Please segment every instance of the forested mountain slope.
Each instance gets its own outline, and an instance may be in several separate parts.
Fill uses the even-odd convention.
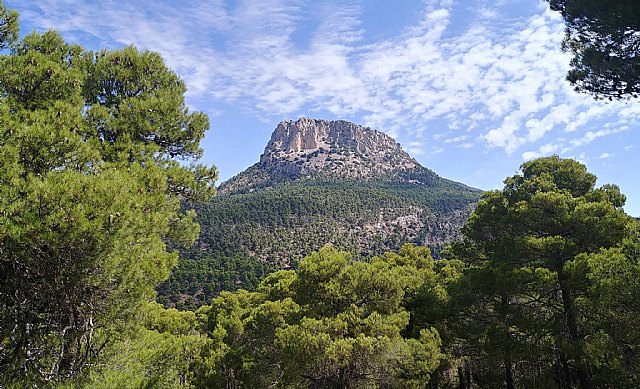
[[[269,270],[294,267],[300,259],[328,243],[359,256],[375,255],[395,249],[408,242],[437,249],[459,236],[459,228],[465,222],[480,194],[479,190],[442,178],[413,159],[388,135],[344,121],[329,121],[304,118],[297,120],[279,123],[258,163],[221,185],[218,196],[209,203],[195,205],[202,231],[195,246],[182,252],[180,264],[170,279],[159,287],[161,302],[189,308],[206,303],[221,290],[253,289]]]

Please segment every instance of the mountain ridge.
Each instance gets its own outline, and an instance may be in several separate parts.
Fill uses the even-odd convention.
[[[171,278],[159,287],[159,301],[168,306],[191,308],[207,303],[222,290],[253,289],[267,273],[273,270],[294,268],[303,257],[327,244],[352,253],[355,258],[366,258],[397,249],[405,243],[429,246],[437,257],[439,248],[460,237],[460,229],[475,206],[481,191],[441,177],[409,156],[395,140],[384,133],[348,122],[303,118],[294,121],[284,121],[278,124],[257,163],[223,183],[214,199],[206,204],[193,204],[202,233],[194,246],[180,252],[180,261]]]
[[[473,190],[474,188],[441,177],[431,170],[422,166],[413,158],[391,137],[381,132],[343,120],[330,121],[303,117],[295,121],[281,121],[275,129],[258,162],[220,185],[219,194],[242,193],[268,187],[274,183],[302,179],[387,180],[396,180],[418,184],[430,185],[443,180]]]

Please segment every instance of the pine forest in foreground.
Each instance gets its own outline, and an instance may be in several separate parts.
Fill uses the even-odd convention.
[[[200,142],[209,126],[208,116],[186,107],[185,85],[158,54],[133,47],[93,52],[69,43],[54,31],[18,36],[18,15],[0,4],[0,388],[640,388],[640,223],[623,211],[626,198],[614,184],[596,185],[596,177],[579,161],[551,156],[524,162],[516,174],[505,179],[503,189],[484,192],[445,179],[416,163],[389,136],[349,123],[304,118],[280,124],[259,163],[216,190],[217,169],[199,164]],[[567,20],[568,50],[576,55],[569,78],[578,90],[602,97],[623,98],[637,86],[622,54],[598,66],[602,51],[628,47],[637,34],[616,34],[615,25],[638,15],[635,3],[624,1],[614,7],[598,6],[602,1],[549,1]],[[625,10],[619,17],[605,18],[605,12]]]

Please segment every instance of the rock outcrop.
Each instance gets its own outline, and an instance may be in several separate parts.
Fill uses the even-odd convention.
[[[260,166],[273,170],[280,170],[289,174],[298,174],[303,176],[317,175],[356,179],[385,176],[394,171],[413,168],[418,164],[401,147],[394,139],[383,133],[342,120],[333,121],[305,118],[294,121],[284,121],[277,126],[260,159]]]
[[[245,192],[267,187],[275,183],[306,178],[361,180],[396,180],[428,185],[442,179],[432,171],[421,166],[417,161],[410,157],[394,139],[382,132],[341,120],[334,121],[306,118],[301,118],[295,121],[284,121],[278,124],[258,163],[221,185],[218,192],[225,193]]]

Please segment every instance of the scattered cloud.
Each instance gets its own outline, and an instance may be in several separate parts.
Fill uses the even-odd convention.
[[[628,127],[621,127],[619,128],[609,129],[605,129],[597,131],[588,131],[581,137],[570,141],[571,146],[583,146],[592,142],[597,139],[613,134],[619,133],[625,131],[629,129]]]
[[[413,142],[409,142],[405,145],[403,145],[405,150],[411,155],[416,156],[420,156],[425,154],[424,148],[424,144],[422,142],[418,141],[411,141]]]
[[[559,14],[549,11],[546,1],[526,2],[527,14],[514,14],[513,7],[526,5],[498,2],[489,7],[486,2],[426,1],[417,22],[407,26],[399,33],[364,41],[368,33],[361,20],[363,3],[354,1],[309,3],[303,0],[227,1],[223,0],[174,2],[144,0],[136,2],[84,2],[76,0],[43,0],[21,9],[24,18],[40,29],[55,28],[70,38],[93,39],[99,48],[130,44],[160,52],[168,64],[187,82],[190,99],[207,102],[207,106],[236,105],[258,117],[285,117],[302,112],[350,119],[387,132],[403,140],[413,155],[432,154],[449,147],[469,148],[479,144],[527,159],[555,152],[568,152],[636,125],[640,118],[640,104],[594,102],[590,96],[577,95],[565,81],[569,57],[559,49],[565,29]],[[615,114],[616,120],[596,129],[592,124]],[[427,132],[437,145],[421,143]],[[446,136],[437,132],[447,128]]]
[[[525,160],[529,160],[540,157],[550,155],[558,151],[560,147],[558,144],[546,144],[542,146],[536,151],[527,151],[522,154],[522,158]]]
[[[444,140],[444,143],[459,143],[463,142],[469,138],[467,135],[459,135],[461,136],[456,136],[456,137]]]

